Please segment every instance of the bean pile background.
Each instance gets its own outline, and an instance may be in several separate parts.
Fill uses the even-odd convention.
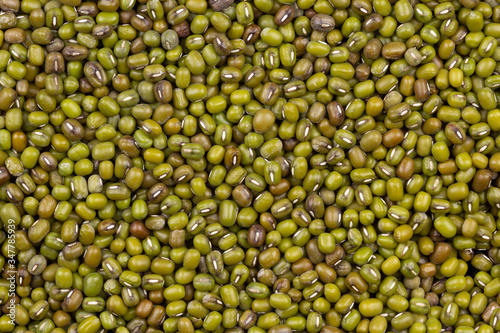
[[[256,0],[240,2],[231,0],[0,0],[0,332],[68,333],[246,333],[387,333],[494,333],[500,331],[500,193],[498,173],[500,169],[500,47],[500,3],[492,0]]]

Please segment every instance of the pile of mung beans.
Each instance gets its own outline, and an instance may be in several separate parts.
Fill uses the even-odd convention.
[[[0,0],[0,332],[59,333],[344,333],[494,333],[500,331],[500,49],[500,2],[494,0],[185,0]]]

